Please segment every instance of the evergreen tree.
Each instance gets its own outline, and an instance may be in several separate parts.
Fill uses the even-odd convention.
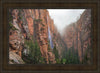
[[[62,64],[64,64],[64,62],[65,62],[65,64],[79,64],[78,50],[76,50],[76,53],[73,47],[69,48],[69,50],[67,50],[67,52],[64,52],[63,57],[62,57],[61,62]],[[65,62],[66,61],[66,62]]]
[[[36,40],[34,44],[32,41],[25,41],[25,46],[26,44],[29,48],[29,53],[27,57],[26,56],[23,58],[27,58],[23,60],[25,61],[25,62],[29,64],[36,64],[45,63],[45,60],[42,56],[41,58],[41,54],[39,46]]]
[[[55,59],[58,59],[59,58],[58,49],[57,51],[56,46],[54,46],[53,51],[53,52],[55,55]]]

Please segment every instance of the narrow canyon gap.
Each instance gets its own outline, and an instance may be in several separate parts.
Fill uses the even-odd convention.
[[[85,9],[83,13],[80,16],[75,22],[71,23],[63,28],[63,35],[62,37],[61,32],[58,31],[58,27],[55,25],[54,21],[51,17],[47,9],[9,9],[9,13],[8,22],[10,30],[9,31],[9,63],[12,64],[91,64],[92,62],[91,53],[92,55],[91,43],[92,39],[91,30],[91,10],[89,9]]]

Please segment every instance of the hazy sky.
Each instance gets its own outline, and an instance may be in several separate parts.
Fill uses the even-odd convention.
[[[59,31],[61,31],[65,26],[70,24],[71,23],[75,22],[75,21],[81,16],[79,15],[83,13],[85,9],[48,9],[49,13],[51,17],[54,21],[54,23]]]

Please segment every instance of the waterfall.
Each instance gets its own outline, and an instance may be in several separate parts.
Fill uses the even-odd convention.
[[[50,29],[48,25],[48,36],[51,48],[53,49],[54,48],[51,35],[50,33]]]
[[[50,46],[53,50],[54,47],[51,35],[49,25],[48,26],[48,37],[50,44]],[[47,16],[47,23],[48,21],[48,14]]]

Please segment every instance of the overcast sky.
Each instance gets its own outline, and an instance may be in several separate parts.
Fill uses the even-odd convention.
[[[75,21],[81,16],[79,15],[83,13],[85,9],[48,9],[49,13],[51,17],[54,21],[54,23],[59,31],[63,31],[62,30],[65,26],[70,24],[71,23],[75,22]]]

